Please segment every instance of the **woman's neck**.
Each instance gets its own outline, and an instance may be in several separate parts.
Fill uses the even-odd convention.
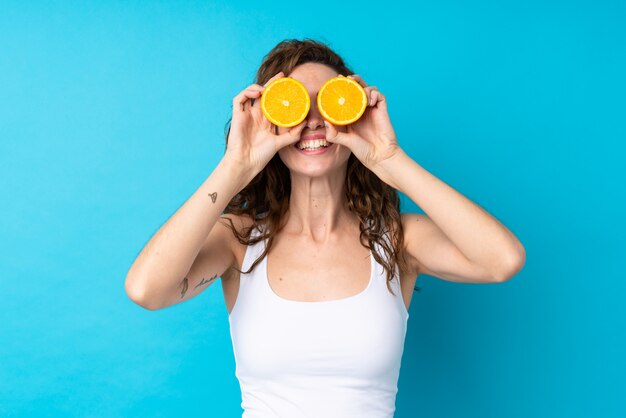
[[[291,190],[289,210],[283,231],[290,234],[310,237],[314,241],[321,244],[329,241],[333,237],[344,233],[355,226],[356,218],[348,209],[345,194],[345,177],[308,177],[292,175],[291,180]]]

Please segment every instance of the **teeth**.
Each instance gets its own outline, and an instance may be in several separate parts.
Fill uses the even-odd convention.
[[[328,147],[329,143],[325,140],[307,140],[305,141],[300,141],[296,146],[300,149],[306,149],[313,150],[318,149],[322,147]]]

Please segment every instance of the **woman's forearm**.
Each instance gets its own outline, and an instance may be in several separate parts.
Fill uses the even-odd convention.
[[[485,210],[433,175],[408,156],[404,151],[400,150],[396,155],[383,163],[381,169],[385,177],[389,179],[391,185],[406,195],[426,213],[467,258],[497,275],[507,274],[525,259],[525,251],[522,245],[512,232]]]
[[[149,303],[153,300],[161,299],[167,291],[178,286],[181,279],[190,269],[208,235],[212,230],[229,201],[245,186],[241,180],[245,178],[235,165],[226,160],[222,160],[210,175],[184,204],[162,225],[141,251],[127,273],[126,284],[127,292],[138,300],[143,300]]]

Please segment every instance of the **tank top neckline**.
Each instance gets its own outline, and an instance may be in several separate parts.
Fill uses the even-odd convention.
[[[260,265],[261,269],[260,273],[263,280],[263,286],[273,299],[277,300],[282,303],[293,304],[308,306],[318,305],[319,306],[330,304],[347,303],[365,296],[373,286],[375,274],[375,269],[374,258],[370,247],[370,274],[368,283],[365,289],[354,295],[348,296],[343,298],[331,300],[313,301],[302,301],[287,299],[275,293],[270,284],[267,266],[268,255],[266,255],[263,259]],[[262,242],[266,245],[267,239]]]

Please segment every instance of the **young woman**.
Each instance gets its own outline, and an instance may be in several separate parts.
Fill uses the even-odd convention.
[[[257,80],[234,98],[232,120],[226,137],[226,150],[221,162],[198,189],[149,241],[127,274],[126,289],[131,300],[148,309],[160,309],[191,299],[221,277],[229,321],[245,417],[393,417],[410,301],[419,273],[451,281],[474,283],[494,283],[508,280],[524,266],[525,250],[517,238],[493,216],[421,167],[402,150],[389,118],[385,95],[352,72],[335,52],[322,43],[307,39],[281,41],[265,58],[257,74]],[[304,122],[292,128],[278,128],[263,116],[258,99],[267,83],[285,75],[303,82],[311,97],[311,109]],[[365,88],[369,101],[365,114],[355,123],[342,128],[331,125],[321,117],[314,98],[325,81],[338,75],[351,77]],[[403,192],[427,214],[400,213],[398,190]]]

